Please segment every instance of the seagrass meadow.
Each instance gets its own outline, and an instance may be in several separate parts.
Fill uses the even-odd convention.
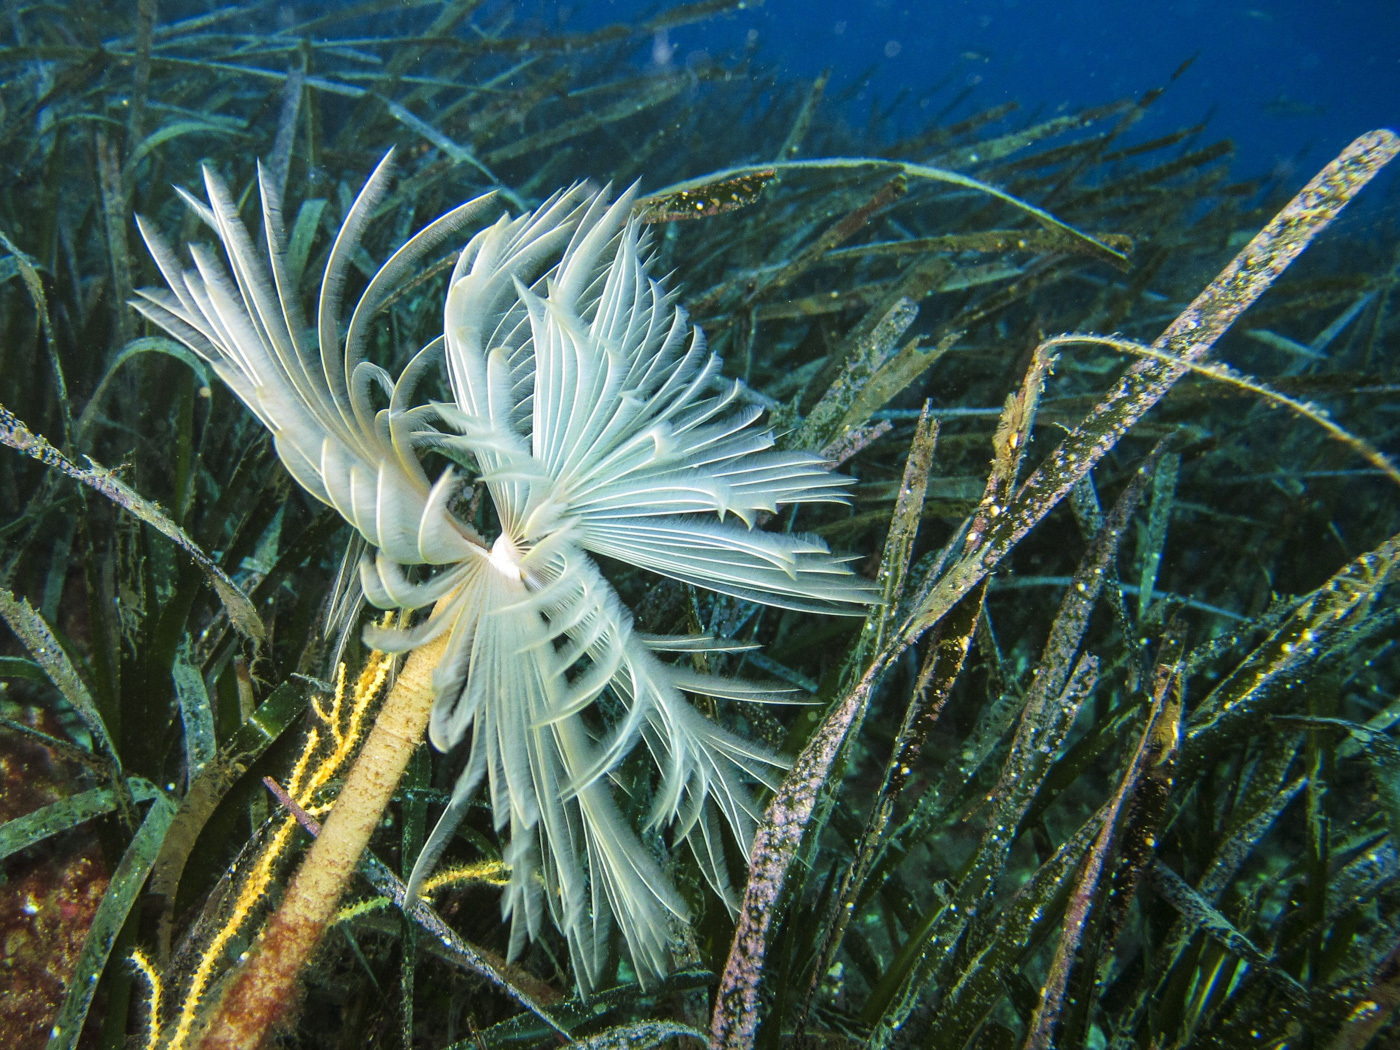
[[[0,1044],[12,1049],[218,1047],[237,988],[386,705],[414,657],[376,650],[426,618],[366,608],[357,530],[293,481],[271,436],[210,361],[128,305],[164,279],[133,220],[182,248],[218,240],[172,186],[241,218],[260,251],[279,250],[279,292],[312,316],[324,273],[341,269],[351,301],[414,232],[484,192],[496,195],[379,295],[381,311],[358,329],[368,358],[395,376],[444,330],[444,305],[463,246],[500,216],[529,213],[569,186],[610,189],[650,265],[724,361],[722,387],[773,430],[783,463],[828,465],[852,479],[837,502],[784,501],[743,511],[772,549],[834,552],[854,574],[839,616],[604,551],[596,569],[618,598],[613,628],[661,648],[697,713],[774,764],[742,769],[752,811],[698,848],[652,814],[667,782],[640,750],[620,756],[601,778],[639,860],[674,900],[649,956],[606,923],[598,860],[580,861],[601,931],[584,953],[553,898],[517,936],[501,901],[562,892],[557,860],[527,870],[486,790],[453,799],[467,750],[414,746],[347,889],[324,897],[329,927],[268,1007],[266,1047],[835,1047],[1356,1050],[1400,1046],[1400,613],[1391,584],[1399,571],[1400,213],[1388,164],[1400,141],[1383,129],[1359,137],[1294,197],[1267,179],[1241,181],[1207,124],[1147,138],[1139,126],[1171,85],[1075,113],[986,108],[948,86],[909,135],[892,99],[851,120],[853,88],[787,79],[744,51],[678,69],[646,63],[657,32],[731,14],[738,2],[706,0],[598,30],[515,22],[508,4],[371,0],[295,20],[273,5],[59,3],[8,3],[0,34],[0,807]],[[508,527],[487,455],[442,440],[412,453],[460,483],[438,509],[488,545]],[[531,611],[577,687],[603,659],[550,609]],[[612,678],[572,717],[601,744],[637,699]],[[359,241],[335,250],[359,191],[391,147],[397,171],[364,211]],[[423,372],[419,403],[458,402],[445,373]],[[553,287],[563,265],[516,283],[522,302]],[[462,821],[430,846],[431,829],[449,804]],[[261,225],[270,193],[286,231]]]

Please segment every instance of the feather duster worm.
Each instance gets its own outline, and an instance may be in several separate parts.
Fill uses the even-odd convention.
[[[539,932],[546,913],[567,938],[578,982],[586,991],[603,978],[614,927],[643,983],[667,971],[672,920],[686,917],[685,904],[617,809],[609,776],[639,744],[655,764],[658,785],[647,826],[686,839],[714,891],[732,901],[720,837],[725,827],[746,848],[758,814],[750,785],[769,782],[782,760],[701,716],[686,695],[764,700],[765,690],[665,661],[661,653],[725,647],[709,639],[645,637],[590,556],[596,553],[743,600],[808,611],[859,614],[875,593],[818,539],[757,531],[755,517],[787,504],[844,500],[846,482],[812,454],[778,451],[738,382],[723,382],[720,362],[649,268],[631,191],[616,199],[576,186],[519,218],[502,217],[470,237],[449,280],[442,333],[414,356],[396,379],[365,358],[369,325],[424,260],[493,207],[489,194],[451,211],[411,238],[370,280],[342,333],[342,300],[351,258],[390,177],[387,155],[355,201],[328,257],[313,340],[302,320],[285,263],[277,193],[259,171],[266,258],[257,251],[223,183],[206,168],[207,204],[184,195],[221,241],[230,269],[197,245],[188,271],[145,220],[137,220],[169,290],[142,290],[136,309],[205,359],[273,434],[282,462],[307,491],[340,512],[375,550],[360,565],[364,595],[376,607],[431,611],[405,631],[370,628],[366,641],[384,650],[440,647],[428,735],[439,751],[466,745],[465,769],[409,880],[414,894],[450,839],[470,801],[484,785],[512,874],[502,902],[514,952]],[[495,508],[500,533],[489,541],[453,514],[449,505],[461,482],[453,466],[430,479],[420,456],[431,448],[479,473]],[[415,401],[421,379],[445,372],[452,402]],[[607,692],[613,716],[605,720],[596,703]]]

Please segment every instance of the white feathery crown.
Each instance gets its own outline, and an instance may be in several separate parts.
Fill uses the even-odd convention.
[[[351,258],[390,179],[392,151],[376,168],[350,210],[328,257],[314,335],[306,329],[286,266],[278,194],[259,168],[265,257],[258,252],[223,182],[205,168],[206,202],[181,194],[220,238],[230,269],[201,246],[190,246],[194,270],[185,269],[147,221],[136,220],[169,289],[140,291],[135,308],[205,359],[273,435],[280,458],[306,491],[336,509],[375,550],[362,560],[360,578],[367,601],[383,609],[431,609],[422,621],[404,630],[368,628],[366,642],[390,651],[408,650],[449,633],[435,679],[429,738],[443,752],[469,740],[465,766],[409,880],[416,894],[484,783],[511,875],[502,902],[514,954],[540,933],[545,912],[566,936],[579,985],[589,991],[605,976],[614,926],[643,984],[668,971],[673,920],[687,917],[686,905],[616,805],[612,777],[640,742],[656,768],[657,788],[645,830],[667,829],[689,844],[709,884],[733,906],[721,828],[746,848],[759,813],[751,785],[771,785],[784,760],[709,721],[685,694],[750,701],[773,699],[771,690],[665,661],[659,654],[747,648],[703,636],[646,637],[589,554],[598,554],[746,601],[814,612],[862,614],[875,591],[818,539],[757,530],[757,515],[791,503],[844,502],[847,482],[813,454],[778,451],[738,382],[724,383],[719,360],[648,268],[632,190],[616,199],[577,185],[518,218],[501,217],[469,238],[448,281],[443,333],[415,354],[397,379],[365,358],[369,326],[397,290],[433,254],[494,207],[491,194],[461,205],[412,236],[370,280],[341,336],[342,298]],[[494,505],[501,533],[489,543],[449,508],[462,480],[451,465],[429,479],[421,455],[432,448],[475,468]],[[422,379],[444,369],[453,403],[413,400]]]

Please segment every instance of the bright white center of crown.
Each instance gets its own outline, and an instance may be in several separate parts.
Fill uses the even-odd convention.
[[[491,563],[501,574],[514,581],[519,581],[523,578],[518,561],[520,552],[507,534],[503,532],[498,537],[494,543],[490,552],[489,559]]]

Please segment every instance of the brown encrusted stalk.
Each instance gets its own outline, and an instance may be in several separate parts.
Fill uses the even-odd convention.
[[[448,637],[447,633],[412,653],[394,684],[320,834],[299,867],[279,907],[267,923],[243,968],[232,980],[212,1016],[201,1044],[202,1050],[250,1050],[261,1045],[273,1028],[289,1018],[298,999],[298,978],[312,958],[415,749],[423,740],[433,702],[432,676]]]

